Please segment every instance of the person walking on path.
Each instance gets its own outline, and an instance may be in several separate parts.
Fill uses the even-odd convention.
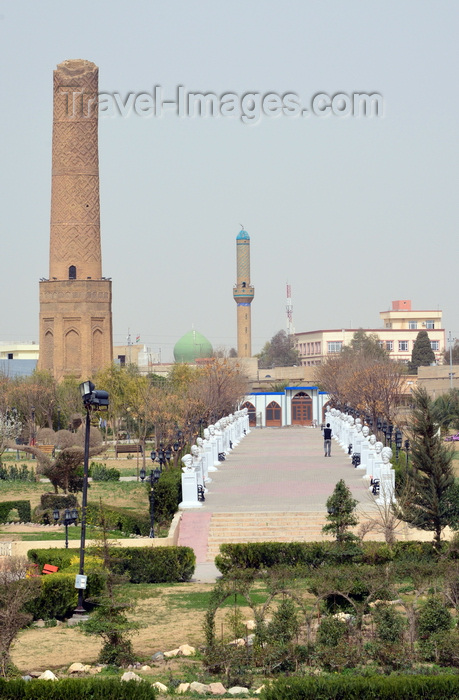
[[[324,457],[331,456],[331,445],[332,431],[328,422],[323,432],[324,438]]]

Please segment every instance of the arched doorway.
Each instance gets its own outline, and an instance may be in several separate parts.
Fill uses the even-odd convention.
[[[312,400],[310,396],[304,392],[299,392],[293,397],[291,402],[292,416],[292,425],[312,425]]]
[[[281,427],[282,423],[281,414],[281,407],[277,402],[273,401],[266,407],[266,427]]]
[[[247,408],[248,410],[249,422],[249,427],[256,427],[256,411],[255,407],[251,402],[247,401],[243,404],[242,408]]]

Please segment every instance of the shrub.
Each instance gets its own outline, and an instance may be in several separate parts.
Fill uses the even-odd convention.
[[[343,700],[375,700],[421,700],[427,698],[431,700],[459,700],[459,676],[445,674],[436,676],[407,676],[403,675],[395,676],[350,677],[342,676],[334,678],[282,678],[267,686],[263,691],[263,700],[333,700],[338,699]]]
[[[150,531],[150,519],[148,514],[138,514],[121,508],[109,507],[103,506],[101,510],[100,504],[89,503],[87,507],[87,522],[96,526],[101,526],[102,522],[102,510],[107,529],[118,530],[126,534],[133,534],[147,536]]]
[[[9,481],[22,481],[35,482],[36,480],[35,472],[33,468],[29,469],[26,464],[23,464],[19,467],[15,465],[11,465],[7,467],[0,466],[0,480]]]
[[[0,697],[4,700],[22,700],[26,698],[30,700],[80,700],[86,698],[93,700],[155,700],[159,692],[150,683],[130,681],[122,682],[117,678],[104,679],[94,678],[82,678],[80,679],[63,679],[56,683],[51,683],[47,681],[34,680],[33,682],[27,682],[21,679],[6,681],[0,678]]]
[[[78,507],[78,502],[76,496],[72,494],[65,495],[48,492],[43,494],[40,498],[40,502],[42,510],[49,510],[60,509],[58,510],[70,509]]]
[[[114,565],[114,571],[121,574],[127,574],[131,583],[155,583],[189,581],[194,571],[196,560],[193,550],[188,547],[142,547],[140,548],[117,548],[113,553],[116,558]]]
[[[163,471],[159,480],[154,486],[155,508],[155,520],[161,524],[170,522],[175,513],[177,512],[179,503],[182,501],[182,496],[181,477],[182,473],[180,469],[174,469],[167,471]],[[150,491],[150,486],[148,483],[148,491]]]
[[[106,464],[94,462],[91,463],[89,470],[89,476],[91,476],[94,481],[119,481],[120,477],[120,471],[114,468],[107,468]]]
[[[217,567],[224,575],[235,569],[242,569],[247,568],[251,569],[270,568],[276,566],[308,566],[315,568],[325,562],[331,543],[311,542],[292,542],[288,543],[272,542],[221,544],[220,549],[221,554],[216,557],[215,562]]]
[[[117,547],[113,549],[114,565],[114,569],[118,573],[128,575],[130,583],[152,583],[189,581],[194,571],[195,563],[195,556],[193,550],[188,547]],[[44,564],[52,564],[65,571],[72,566],[72,559],[79,554],[79,549],[63,549],[52,548],[44,549],[28,550],[28,559],[37,564],[42,571]],[[91,555],[90,548],[87,555]]]
[[[0,523],[4,523],[8,521],[8,516],[11,510],[15,509],[18,511],[18,515],[21,522],[30,522],[31,518],[31,510],[30,501],[22,500],[18,500],[16,501],[7,501],[0,503]]]
[[[33,620],[42,619],[63,619],[69,616],[77,606],[78,592],[75,586],[75,573],[58,573],[41,576],[40,582],[41,586],[39,595],[24,606],[26,611],[33,615]],[[104,586],[104,578],[100,572],[89,572],[87,586],[85,593],[85,598],[93,597],[100,594]]]

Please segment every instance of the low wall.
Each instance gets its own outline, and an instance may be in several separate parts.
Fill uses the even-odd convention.
[[[118,539],[114,540],[119,546],[126,547],[143,547],[150,546],[154,547],[169,546],[176,546],[178,541],[179,533],[179,525],[182,515],[181,513],[176,513],[172,521],[167,537],[157,538],[141,537]],[[47,541],[43,540],[41,541],[2,541],[0,555],[9,556],[27,556],[27,552],[31,549],[65,548],[65,540],[55,541],[56,540]],[[79,540],[69,541],[69,548],[79,547]],[[86,546],[91,547],[98,543],[94,540],[86,540]]]

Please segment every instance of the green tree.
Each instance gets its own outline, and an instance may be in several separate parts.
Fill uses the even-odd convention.
[[[346,356],[350,356],[380,361],[387,361],[389,358],[389,354],[382,344],[377,334],[368,334],[362,329],[355,332],[349,345],[343,347],[342,351]]]
[[[439,395],[434,402],[434,411],[435,419],[438,423],[443,433],[445,433],[451,427],[455,429],[459,429],[459,390],[455,388],[456,389],[450,389],[447,393]]]
[[[115,573],[117,560],[116,555],[116,549],[108,539],[108,524],[101,504],[101,539],[95,549],[95,554],[100,558],[105,578],[105,589],[102,594],[93,600],[96,606],[88,621],[81,625],[84,634],[98,636],[104,641],[98,657],[100,663],[123,666],[132,663],[135,659],[130,637],[136,632],[141,625],[130,620],[127,616],[128,611],[135,606],[122,592],[120,584],[126,582],[126,578]]]
[[[426,330],[420,330],[414,343],[413,347],[411,360],[408,366],[409,373],[413,374],[417,374],[418,368],[420,366],[428,366],[434,362],[435,362],[435,355],[431,347],[430,339]]]
[[[285,330],[280,330],[265,344],[260,353],[256,356],[259,361],[258,363],[260,368],[284,367],[297,365],[299,361],[299,356],[298,351],[295,346],[295,342],[293,337],[287,334]]]
[[[398,517],[416,527],[434,533],[434,546],[439,548],[442,530],[452,521],[451,492],[454,485],[454,474],[452,464],[452,452],[443,442],[435,416],[433,403],[424,388],[416,388],[412,395],[414,406],[409,426],[412,437],[411,442],[411,460],[406,468],[406,479],[409,496],[398,507]]]
[[[331,533],[335,536],[336,542],[339,545],[356,541],[358,538],[347,530],[351,527],[357,525],[358,519],[354,512],[358,501],[353,498],[350,490],[345,483],[342,478],[336,485],[333,493],[327,500],[326,505],[328,513],[327,517],[328,523],[321,528],[324,533]]]

